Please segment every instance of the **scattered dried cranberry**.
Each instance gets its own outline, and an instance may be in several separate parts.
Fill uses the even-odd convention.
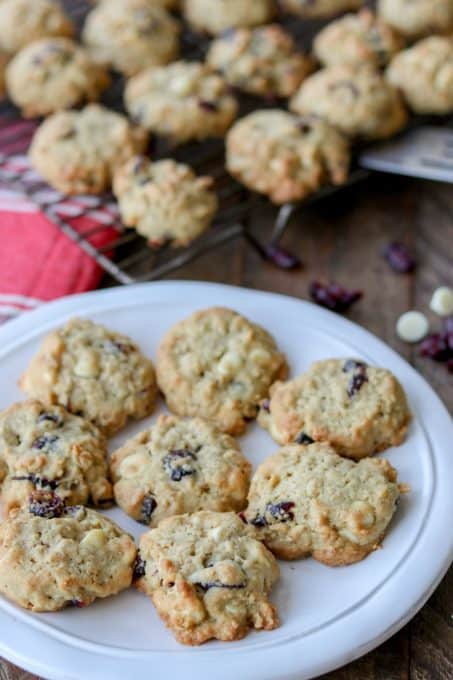
[[[243,523],[247,524],[247,520],[245,516],[244,512],[239,512],[238,515],[240,519],[241,519]]]
[[[40,477],[34,473],[31,473],[27,475],[17,476],[13,476],[11,479],[15,481],[30,481],[36,487],[45,488],[47,487],[54,491],[58,486],[58,482],[55,480],[50,480],[44,477]]]
[[[282,247],[271,244],[264,247],[265,258],[281,269],[289,270],[298,268],[301,264],[300,259]]]
[[[270,400],[268,399],[266,399],[261,402],[260,407],[262,409],[268,413],[270,413]]]
[[[157,506],[157,503],[155,499],[151,494],[146,494],[143,499],[141,510],[141,521],[146,524],[149,524],[151,520],[153,512]]]
[[[393,269],[399,273],[408,273],[413,271],[416,265],[415,260],[405,245],[399,242],[391,242],[383,249],[383,255]]]
[[[86,606],[87,606],[85,602],[81,600],[75,599],[73,599],[69,601],[69,604],[78,608],[82,608]]]
[[[61,517],[64,514],[65,508],[63,500],[56,494],[50,491],[51,492],[35,492],[31,494],[29,501],[29,512],[35,516],[50,519]]]
[[[366,370],[367,366],[365,362],[358,361],[354,359],[349,359],[345,361],[343,368],[343,372],[360,371]]]
[[[309,293],[314,302],[333,311],[340,313],[347,311],[352,304],[361,299],[363,295],[362,291],[356,290],[349,291],[339,284],[332,282],[327,284],[317,281],[313,281],[309,287]]]
[[[436,333],[427,337],[420,345],[420,353],[422,356],[426,356],[438,362],[446,362],[453,357],[452,351],[449,346],[448,335],[444,333]]]
[[[250,523],[258,527],[262,527],[270,525],[265,515],[268,514],[273,519],[280,522],[286,522],[294,519],[294,514],[291,509],[295,507],[295,503],[290,501],[273,504],[268,502],[263,515],[258,514]]]
[[[56,423],[60,428],[63,424],[63,422],[59,416],[47,412],[43,412],[39,415],[37,423],[38,422],[39,423],[47,421]]]
[[[348,396],[351,398],[355,396],[360,390],[364,383],[368,381],[367,370],[367,364],[363,362],[352,359],[348,359],[344,364],[343,369],[344,373],[354,372],[349,382],[347,390]]]
[[[256,517],[250,520],[250,524],[251,524],[257,527],[264,527],[268,525],[268,523],[264,515],[257,514]]]
[[[146,566],[146,562],[142,559],[139,551],[138,550],[137,555],[137,556],[134,563],[133,570],[134,577],[135,579],[143,577],[145,574]]]
[[[193,584],[197,586],[206,591],[213,587],[227,589],[241,589],[245,588],[247,584],[246,582],[239,584],[225,584],[221,582],[218,581],[208,582],[205,583],[199,582]]]
[[[190,461],[198,460],[196,454],[188,449],[180,449],[178,450],[173,450],[164,456],[163,461],[163,465],[171,480],[177,482],[178,482],[185,476],[196,474],[196,470]]]
[[[314,443],[314,439],[313,439],[308,435],[304,432],[302,430],[296,438],[294,442],[303,445],[310,445],[308,444]]]

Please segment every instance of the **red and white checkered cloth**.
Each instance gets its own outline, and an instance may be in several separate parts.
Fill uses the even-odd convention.
[[[88,255],[57,226],[31,201],[22,193],[8,184],[8,174],[33,174],[27,156],[22,153],[27,146],[35,127],[34,123],[17,121],[8,125],[0,125],[0,323],[25,311],[36,307],[42,303],[62,296],[92,290],[99,284],[102,272],[96,262]],[[67,215],[76,215],[71,220],[71,226],[80,232],[87,231],[101,225],[112,224],[115,220],[114,206],[95,206],[90,210],[90,197],[75,197],[58,204],[58,209]],[[118,236],[118,232],[113,228],[106,227],[95,234],[88,240],[97,247],[105,246]],[[79,216],[82,207],[86,214]],[[13,141],[19,137],[20,142]]]

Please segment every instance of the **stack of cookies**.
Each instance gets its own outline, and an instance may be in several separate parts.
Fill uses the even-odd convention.
[[[21,606],[37,611],[54,611],[69,605],[84,606],[129,587],[132,583],[150,597],[158,613],[181,643],[195,645],[211,639],[237,640],[251,628],[269,630],[279,626],[278,612],[268,597],[280,574],[277,559],[292,560],[310,557],[333,567],[360,561],[381,545],[405,487],[398,483],[396,469],[374,454],[403,442],[411,418],[403,388],[390,372],[356,359],[332,359],[315,362],[304,374],[289,380],[287,359],[267,330],[229,308],[201,309],[170,328],[160,342],[155,365],[130,338],[85,319],[73,319],[46,337],[19,382],[29,400],[11,406],[0,414],[0,496],[4,519],[0,527],[0,593]],[[237,440],[255,419],[281,447],[253,472]],[[109,455],[107,440],[132,420],[142,419],[153,413],[160,389],[169,411]],[[115,502],[130,517],[148,527],[136,547],[132,538],[101,512]]]
[[[86,16],[78,44],[75,40],[75,28],[58,3],[51,0],[4,0],[0,5],[0,92],[6,80],[6,92],[25,117],[48,116],[37,131],[30,150],[32,164],[51,185],[64,194],[98,194],[113,189],[124,225],[137,230],[152,246],[186,246],[208,229],[216,216],[218,204],[211,177],[197,177],[191,167],[168,159],[157,162],[146,157],[149,135],[166,138],[171,148],[191,141],[200,142],[212,137],[225,137],[227,171],[241,183],[278,204],[303,200],[324,185],[346,183],[355,142],[389,138],[406,127],[410,111],[417,114],[445,114],[453,112],[453,0],[378,0],[376,13],[363,8],[363,0],[222,0],[103,0],[95,3]],[[275,21],[286,12],[299,21],[329,18],[343,12],[352,12],[328,24],[314,38],[311,56],[300,51],[289,31]],[[188,61],[180,57],[183,25],[211,40],[203,62]],[[111,83],[111,71],[125,78],[124,105],[128,117],[96,103]],[[243,93],[255,97],[255,111],[235,122]]]

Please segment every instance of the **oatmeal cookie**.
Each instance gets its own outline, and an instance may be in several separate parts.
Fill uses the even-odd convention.
[[[85,101],[96,101],[111,81],[106,70],[92,62],[87,51],[68,38],[57,37],[38,40],[24,47],[11,61],[6,72],[6,80],[9,97],[22,111],[22,116],[27,117],[44,116],[56,111],[71,108]]]
[[[111,66],[125,75],[131,76],[148,67],[166,64],[177,58],[179,51],[179,39],[180,25],[163,7],[149,2],[149,0],[105,0],[88,14],[82,34],[82,38],[96,60]]]
[[[212,187],[213,181],[211,177],[197,177],[191,167],[168,159],[152,162],[142,156],[137,156],[116,172],[113,184],[114,193],[118,201],[122,221],[126,226],[133,227],[155,247],[170,242],[175,246],[186,246],[209,227],[218,205],[217,197]]]
[[[307,75],[311,72],[313,65],[310,59],[298,51],[291,35],[277,24],[251,29],[247,28],[233,29],[221,35],[212,43],[206,61],[215,69],[222,74],[228,83],[244,91],[252,94],[275,97],[288,97],[293,94]]]
[[[29,508],[13,511],[7,520],[0,524],[0,593],[22,607],[36,611],[56,611],[69,605],[86,606],[98,598],[105,598],[129,587],[132,580],[136,549],[132,538],[106,517],[95,511],[79,506],[66,506],[58,496],[51,492],[36,492],[30,499]]]
[[[156,134],[169,137],[173,143],[181,143],[193,140],[202,140],[210,137],[223,136],[237,114],[238,106],[236,99],[229,91],[226,81],[208,66],[202,63],[181,61],[170,65],[146,70],[131,79],[127,84],[125,91],[125,99],[126,107],[133,120]]]
[[[319,61],[325,66],[329,66],[343,63],[357,65],[368,63],[377,67],[385,66],[397,52],[404,47],[405,41],[397,32],[376,16],[368,9],[364,9],[356,14],[349,14],[329,24],[314,38],[314,52]]]
[[[41,38],[59,36],[71,37],[74,33],[74,26],[65,14],[60,4],[53,0],[1,0],[0,5],[0,49],[6,52],[15,53],[30,43]]]
[[[245,430],[246,422],[256,417],[260,400],[266,397],[273,382],[287,374],[287,365],[285,357],[278,349],[275,342],[268,332],[233,310],[217,307],[198,311],[174,326],[166,333],[158,349],[157,368],[158,384],[165,396],[169,407],[174,413],[184,416],[199,416],[213,421],[221,430],[230,434],[239,434]]]
[[[222,433],[212,424],[200,418],[184,419],[173,416],[162,415],[154,425],[127,442],[111,456],[111,468],[115,498],[119,506],[129,515],[137,520],[154,527],[163,519],[175,515],[205,510],[222,512],[242,510],[246,504],[251,466],[241,453],[238,443],[231,436]]]
[[[203,511],[190,515],[181,515],[163,520],[158,527],[143,534],[140,540],[140,551],[144,575],[137,582],[138,588],[149,595],[159,615],[182,644],[198,645],[212,638],[228,641],[244,638],[249,628],[271,630],[279,625],[276,609],[268,599],[268,593],[279,578],[279,569],[275,558],[257,538],[257,532],[253,527],[245,525],[235,513],[221,513]]]
[[[249,494],[249,506],[244,514],[247,521],[258,529],[258,534],[273,553],[283,559],[298,559],[311,555],[317,560],[331,566],[341,566],[360,561],[379,546],[395,511],[400,494],[396,471],[387,460],[367,458],[357,462],[341,458],[327,443],[314,443],[306,446],[293,444],[284,447],[261,464],[253,477]]]
[[[100,194],[110,187],[113,174],[116,168],[145,149],[147,137],[143,129],[133,126],[126,117],[96,104],[90,104],[80,111],[66,111],[56,112],[44,121],[35,133],[29,152],[32,164],[51,186],[66,194]]]
[[[378,13],[388,24],[410,39],[414,39],[436,33],[446,34],[453,32],[453,0],[378,0]]]
[[[399,88],[412,111],[419,114],[448,114],[453,112],[453,39],[439,36],[432,36],[419,42],[413,47],[402,52],[393,59],[387,71],[387,78],[392,85]]]
[[[290,102],[290,109],[297,114],[310,114],[320,116],[349,136],[371,139],[380,139],[392,136],[405,127],[408,117],[402,98],[396,88],[389,84],[379,72],[370,66],[355,66],[348,64],[341,64],[322,69],[305,80]]]
[[[352,359],[331,359],[315,362],[306,373],[285,383],[279,381],[271,389],[271,398],[261,403],[258,421],[279,444],[298,443],[308,443],[314,441],[328,442],[342,455],[355,459],[359,459],[402,443],[405,437],[411,417],[403,388],[389,370],[368,366],[365,362]]]
[[[196,30],[213,34],[218,34],[232,27],[251,27],[266,23],[272,19],[275,13],[275,0],[253,0],[253,2],[244,2],[244,0],[224,0],[220,3],[216,0],[184,0],[183,8],[186,19]]]
[[[47,405],[60,404],[73,413],[80,415],[93,422],[107,435],[112,435],[126,424],[128,418],[141,419],[153,412],[156,396],[156,386],[154,369],[151,361],[142,354],[136,344],[128,337],[107,329],[87,319],[72,319],[65,326],[50,333],[45,339],[20,381],[21,388],[31,397],[38,399]]]
[[[346,11],[360,8],[363,4],[364,0],[280,0],[283,9],[287,11],[303,17],[318,18],[326,18]]]
[[[343,135],[326,122],[314,116],[296,116],[282,110],[255,111],[239,120],[229,131],[226,141],[226,162],[228,171],[237,179],[251,189],[267,195],[276,204],[300,200],[327,183],[342,184],[347,180],[350,157],[349,143]]]
[[[1,500],[5,516],[14,508],[25,506],[31,493],[36,489],[55,490],[63,501],[71,505],[85,505],[91,502],[98,507],[105,507],[113,501],[112,487],[107,478],[107,443],[100,431],[91,423],[80,417],[70,414],[60,406],[46,406],[35,399],[21,403],[17,403],[0,413],[0,457],[4,463],[0,467]]]

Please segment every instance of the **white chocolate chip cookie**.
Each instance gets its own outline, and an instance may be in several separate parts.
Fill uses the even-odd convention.
[[[1,0],[0,5],[0,49],[10,53],[14,53],[33,41],[46,37],[64,36],[71,37],[74,33],[74,26],[65,14],[60,4],[54,0]]]
[[[232,27],[249,27],[263,24],[272,19],[275,13],[275,0],[254,0],[250,2],[242,0],[201,0],[184,0],[183,8],[186,19],[195,29],[212,34],[218,34]]]
[[[244,638],[249,628],[271,630],[279,625],[277,611],[268,599],[268,594],[279,577],[279,569],[275,558],[257,538],[258,533],[253,527],[245,525],[235,513],[221,513],[202,511],[191,515],[182,515],[163,520],[158,527],[142,535],[140,542],[143,575],[137,582],[138,588],[149,595],[159,615],[182,644],[198,645],[212,638],[228,641]]]
[[[378,12],[384,21],[410,39],[414,39],[436,33],[451,33],[453,29],[453,0],[378,0]]]

